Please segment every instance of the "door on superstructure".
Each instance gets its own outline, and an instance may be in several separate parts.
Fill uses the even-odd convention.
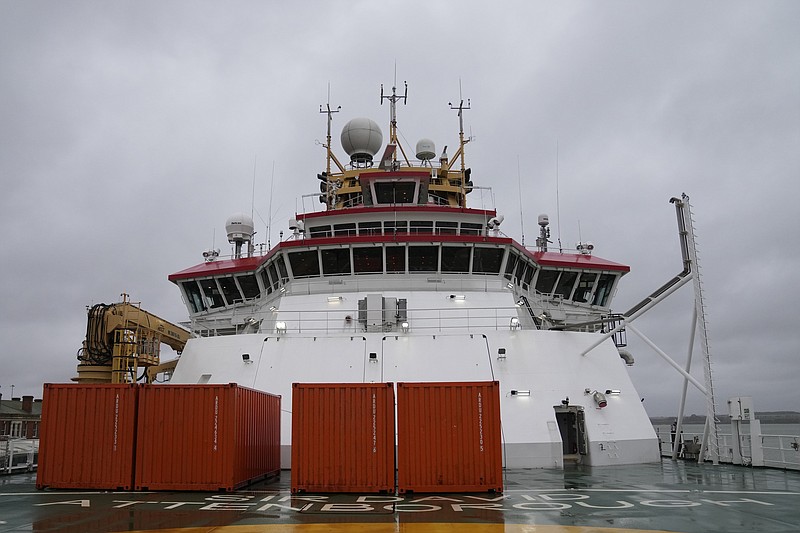
[[[562,448],[564,461],[581,462],[581,457],[587,454],[587,448],[585,424],[584,412],[583,407],[579,406],[565,405],[554,406],[556,418],[562,441]]]

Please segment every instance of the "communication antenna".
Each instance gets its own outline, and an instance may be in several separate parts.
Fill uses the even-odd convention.
[[[524,217],[523,214],[523,204],[521,188],[521,183],[520,160],[519,155],[517,156],[518,170],[518,192],[520,212],[520,217],[521,233],[522,237],[521,242],[522,246],[525,247]]]
[[[332,157],[331,142],[331,134],[332,114],[340,111],[342,106],[338,106],[335,110],[331,110],[330,101],[330,83],[328,83],[327,104],[326,102],[324,110],[322,105],[320,105],[320,113],[324,113],[327,114],[327,132],[325,148],[326,148],[326,174],[331,175],[331,161]],[[343,172],[344,169],[339,165],[337,160],[337,164]]]
[[[396,128],[397,124],[396,109],[396,103],[401,100],[402,100],[405,106],[407,103],[407,82],[404,80],[404,94],[400,96],[396,94],[396,80],[392,88],[392,92],[391,96],[387,95],[384,95],[384,88],[382,83],[381,86],[381,106],[384,100],[388,100],[390,103],[390,122],[389,143],[397,145],[398,144]],[[396,160],[396,155],[394,157]]]
[[[254,165],[252,185],[251,204],[251,219],[253,218],[254,212],[255,187],[256,179],[257,153],[254,157]]]
[[[452,164],[456,157],[459,157],[461,165],[460,196],[461,207],[466,207],[465,181],[469,181],[467,175],[470,174],[466,171],[465,164],[465,146],[472,138],[464,139],[463,111],[471,109],[471,102],[468,98],[466,106],[464,104],[461,83],[461,79],[459,79],[459,106],[454,106],[451,101],[449,104],[451,110],[457,110],[459,119],[459,148],[451,161],[445,169],[449,171]]]
[[[270,196],[268,216],[267,225],[267,249],[270,250],[271,248],[271,230],[272,210],[273,188],[274,183],[274,179],[275,161],[273,160],[271,181],[270,186]]]
[[[560,208],[559,187],[559,142],[557,138],[556,155],[556,185],[557,207],[557,215],[558,235],[559,253],[563,252],[561,240]]]

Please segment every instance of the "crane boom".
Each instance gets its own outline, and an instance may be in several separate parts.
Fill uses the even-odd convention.
[[[87,331],[83,346],[78,355],[78,382],[99,382],[128,383],[144,379],[149,383],[154,379],[157,372],[145,372],[141,377],[137,377],[139,367],[162,370],[174,368],[174,364],[160,363],[160,344],[165,344],[180,354],[191,335],[189,331],[142,309],[138,303],[128,302],[128,294],[122,294],[122,302],[111,304],[97,304],[88,309]]]

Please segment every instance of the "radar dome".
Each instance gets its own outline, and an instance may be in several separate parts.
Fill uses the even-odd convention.
[[[434,142],[432,140],[425,138],[418,140],[416,147],[416,156],[419,160],[423,161],[427,161],[433,159],[436,155]]]
[[[241,213],[237,213],[228,218],[226,222],[226,230],[229,242],[242,241],[249,241],[254,233],[254,226],[253,219],[248,215]]]
[[[381,149],[383,138],[380,128],[376,122],[367,118],[354,118],[347,123],[343,128],[341,135],[341,143],[343,148],[350,156],[352,161],[371,161],[374,155]]]

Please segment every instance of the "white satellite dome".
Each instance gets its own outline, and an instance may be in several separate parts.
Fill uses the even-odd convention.
[[[249,216],[243,213],[237,213],[228,218],[226,222],[226,230],[229,242],[244,241],[249,241],[254,233],[254,226],[253,219]]]
[[[383,140],[381,129],[375,121],[367,118],[354,118],[347,123],[343,128],[341,135],[341,143],[343,148],[350,156],[352,161],[361,160],[371,161],[374,155],[381,149]]]
[[[427,161],[432,159],[436,156],[435,145],[432,140],[425,138],[418,140],[416,147],[416,158],[422,161]]]

